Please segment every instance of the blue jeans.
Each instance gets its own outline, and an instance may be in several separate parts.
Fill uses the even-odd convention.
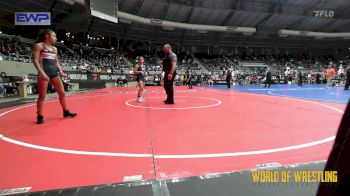
[[[328,78],[327,80],[327,84],[326,87],[328,88],[332,87],[332,79]]]

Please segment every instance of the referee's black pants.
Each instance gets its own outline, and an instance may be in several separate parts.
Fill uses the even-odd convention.
[[[188,88],[191,89],[193,88],[191,79],[187,81]]]
[[[273,81],[269,78],[267,78],[265,82],[265,86],[263,87],[270,87],[270,86],[272,82]]]
[[[303,86],[303,79],[304,78],[300,77],[298,79],[298,84],[299,86]]]
[[[174,90],[173,85],[175,74],[174,72],[173,76],[171,80],[168,80],[168,73],[165,73],[164,78],[164,88],[166,92],[167,97],[166,101],[170,103],[174,103]]]
[[[226,80],[227,84],[226,83],[227,87],[227,88],[231,88],[231,82],[230,84],[231,81],[230,80]]]

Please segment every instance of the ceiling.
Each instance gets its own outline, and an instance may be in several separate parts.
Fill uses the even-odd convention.
[[[186,30],[176,30],[168,31],[158,27],[153,27],[137,24],[127,24],[124,29],[127,34],[134,35],[147,39],[151,37],[155,40],[164,37],[168,37],[181,43],[188,42],[193,43],[198,40],[197,44],[210,42],[214,43],[228,44],[233,43],[244,44],[248,42],[253,42],[257,44],[264,42],[274,42],[281,43],[284,39],[287,44],[305,44],[306,39],[308,43],[321,41],[310,38],[288,38],[282,39],[278,37],[278,29],[287,29],[307,31],[336,32],[350,32],[350,0],[214,0],[119,0],[119,10],[129,13],[149,18],[154,18],[178,22],[198,24],[251,27],[257,28],[257,33],[253,36],[245,36],[229,33],[208,33],[204,35],[197,32]],[[315,11],[334,11],[335,14],[333,18],[318,18],[314,16]]]
[[[350,31],[350,0],[214,0],[193,0],[189,1],[183,0],[179,1],[163,0],[119,0],[119,10],[141,16],[151,18],[155,18],[179,22],[199,24],[234,26],[255,27],[259,29],[271,29],[270,33],[266,31],[257,33],[264,35],[269,35],[273,34],[273,30],[283,28],[299,30],[331,32],[346,31]],[[332,18],[315,18],[313,14],[316,10],[334,11],[336,15]]]

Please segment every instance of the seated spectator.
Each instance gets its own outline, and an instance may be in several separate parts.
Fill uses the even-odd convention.
[[[128,80],[127,79],[123,79],[123,84],[127,86],[128,86]]]
[[[23,82],[29,82],[30,81],[28,77],[28,75],[24,75],[22,76]]]
[[[32,88],[33,89],[31,84],[29,83],[30,81],[28,77],[28,75],[23,75],[22,79],[24,79],[22,81],[24,82],[28,82],[27,87],[27,92],[29,95],[33,94]]]
[[[1,72],[0,74],[0,78],[5,79],[3,78],[7,78],[7,74],[5,72]]]

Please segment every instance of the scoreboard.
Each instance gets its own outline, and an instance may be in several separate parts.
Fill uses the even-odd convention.
[[[118,23],[118,19],[117,15],[118,11],[118,0],[90,0],[90,5],[91,15],[97,17],[111,22]]]

